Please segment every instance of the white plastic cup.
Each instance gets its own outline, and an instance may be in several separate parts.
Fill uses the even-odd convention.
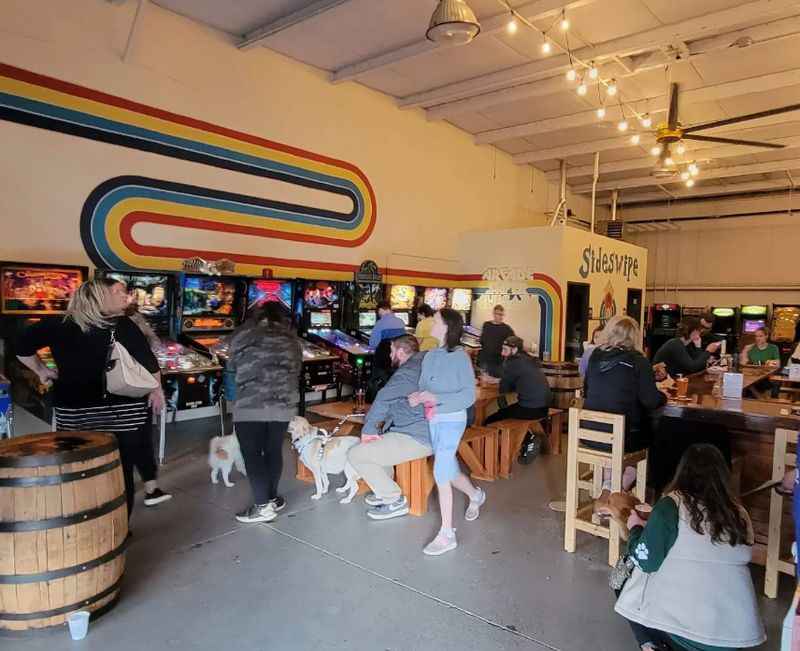
[[[77,611],[70,614],[67,619],[71,638],[76,641],[84,639],[88,632],[90,613],[89,611]]]

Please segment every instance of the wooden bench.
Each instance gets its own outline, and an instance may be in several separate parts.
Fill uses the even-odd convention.
[[[458,454],[470,470],[470,475],[473,479],[485,481],[494,481],[497,477],[498,449],[499,430],[494,424],[489,426],[471,426],[465,431],[458,448]]]
[[[499,436],[499,464],[498,476],[504,479],[510,479],[515,461],[526,435],[529,431],[535,434],[539,434],[544,437],[545,433],[540,420],[506,419],[492,423],[488,427],[497,427]]]

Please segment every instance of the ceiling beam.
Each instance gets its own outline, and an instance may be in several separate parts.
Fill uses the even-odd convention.
[[[734,47],[752,47],[800,35],[800,16],[794,16],[714,36],[700,39],[687,43],[687,51],[678,61],[683,64]],[[563,92],[566,88],[561,71],[556,76],[540,81],[531,82],[437,105],[426,109],[426,117],[430,120],[446,119],[463,114],[530,98]],[[599,66],[601,77],[606,78],[615,76],[618,80],[633,77],[639,74],[676,63],[676,52],[669,48],[664,48],[625,59],[616,57],[605,66]],[[619,75],[617,63],[623,64],[628,71]]]
[[[619,56],[629,56],[670,46],[677,41],[691,40],[739,27],[748,22],[761,22],[797,7],[797,0],[755,0],[746,4],[603,42],[599,44],[578,49],[573,53],[578,59],[600,61]],[[483,93],[505,87],[546,78],[567,70],[570,66],[570,58],[564,54],[516,66],[408,96],[398,101],[400,108],[426,107]]]
[[[675,199],[696,198],[708,196],[786,189],[790,187],[788,179],[756,181],[744,183],[709,186],[696,186],[690,189],[678,190],[673,193]],[[663,193],[659,192],[626,195],[621,192],[617,201],[624,204],[648,202],[668,202],[670,198],[665,198]],[[601,204],[611,204],[611,196],[598,199]]]
[[[298,10],[283,16],[246,34],[237,46],[240,50],[248,50],[258,46],[264,45],[269,38],[285,30],[346,3],[351,0],[318,0],[311,4]]]
[[[781,171],[800,169],[800,159],[789,159],[756,164],[748,164],[735,166],[704,169],[700,180],[707,179],[728,178]],[[597,184],[597,191],[618,190],[657,185],[681,184],[682,182],[678,176],[669,179],[657,178],[649,175],[644,177],[628,178],[604,182]],[[572,186],[571,191],[576,194],[584,194],[592,192],[592,184]]]
[[[343,67],[333,72],[330,76],[330,81],[334,83],[357,79],[366,74],[393,64],[422,55],[430,51],[451,48],[457,46],[441,46],[426,39],[421,39],[407,45],[363,60]],[[531,21],[535,21],[557,16],[564,9],[573,9],[590,4],[598,0],[575,0],[569,3],[562,0],[535,0],[515,8],[516,13]],[[509,21],[509,13],[506,11],[481,21],[481,30],[475,40],[482,40],[505,29]]]
[[[681,91],[679,97],[681,109],[688,105],[700,103],[717,101],[745,94],[769,91],[800,84],[800,68],[793,70],[689,90]],[[491,144],[517,138],[571,128],[595,125],[599,124],[595,108],[575,114],[531,122],[513,126],[484,131],[475,135],[475,144]],[[666,112],[668,98],[666,94],[653,97],[628,98],[627,102],[630,106],[645,101],[650,108],[649,113]],[[610,120],[617,120],[621,118],[621,109],[617,107],[608,107],[606,117]]]
[[[514,163],[519,164],[524,164],[550,160],[568,158],[572,156],[587,154],[591,154],[597,151],[622,148],[631,146],[630,138],[626,136],[618,137],[563,146],[550,149],[545,149],[517,154],[512,157]]]

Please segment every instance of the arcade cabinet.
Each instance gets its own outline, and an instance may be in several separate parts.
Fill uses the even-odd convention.
[[[414,286],[406,285],[395,285],[390,288],[389,299],[390,305],[395,314],[399,318],[405,323],[407,330],[413,331],[417,323],[416,313],[417,303],[417,291]]]
[[[795,350],[797,341],[800,340],[800,305],[772,304],[772,322],[770,334],[770,340],[778,345],[781,352],[781,362],[784,367],[787,363],[789,358]]]
[[[377,306],[383,299],[383,286],[378,283],[357,283],[355,286],[355,302],[357,319],[356,330],[356,334],[365,341],[368,341],[371,333],[377,321]]]
[[[720,338],[725,340],[726,354],[732,354],[738,350],[737,345],[738,332],[737,325],[738,309],[734,307],[714,307],[711,311],[714,317],[714,321],[711,333]]]
[[[451,290],[450,297],[450,307],[461,314],[464,321],[464,331],[461,338],[461,344],[466,348],[468,353],[472,353],[480,348],[480,329],[474,328],[470,326],[473,296],[473,289],[456,288]]]
[[[435,311],[437,311],[448,306],[448,288],[436,288],[432,287],[430,288],[425,288],[423,292],[423,302],[431,307]]]
[[[741,305],[740,310],[739,346],[741,350],[747,345],[754,342],[754,332],[760,328],[767,329],[767,317],[768,307],[765,305]]]
[[[295,300],[295,311],[302,335],[326,349],[340,359],[336,367],[337,381],[341,384],[348,384],[355,390],[363,388],[371,371],[373,351],[370,347],[339,329],[341,321],[340,284],[326,281],[308,281],[298,280],[298,288],[302,288]]]
[[[651,359],[665,342],[675,337],[677,333],[677,328],[681,318],[681,309],[679,305],[662,303],[651,305],[648,311],[648,328],[647,343]]]
[[[15,340],[26,327],[40,320],[63,319],[73,293],[88,277],[88,268],[83,266],[34,264],[30,263],[0,262],[0,333],[4,341],[6,373],[11,385],[13,401],[26,409],[45,422],[52,422],[52,407],[49,387],[40,383],[37,375],[16,360]],[[49,348],[44,348],[36,352],[48,367],[56,368]]]

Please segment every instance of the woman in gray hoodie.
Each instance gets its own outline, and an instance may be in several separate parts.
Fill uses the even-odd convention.
[[[470,359],[459,345],[463,329],[463,319],[459,313],[450,309],[443,309],[435,314],[431,333],[440,343],[440,347],[428,352],[423,360],[418,392],[411,394],[408,399],[412,408],[423,403],[429,424],[434,457],[434,478],[437,485],[442,523],[439,533],[423,550],[426,555],[441,555],[456,548],[457,544],[454,530],[452,525],[453,487],[465,493],[470,501],[465,517],[468,522],[478,518],[480,508],[486,500],[486,495],[480,488],[476,488],[461,470],[455,455],[467,424],[467,409],[475,403],[475,378]]]

